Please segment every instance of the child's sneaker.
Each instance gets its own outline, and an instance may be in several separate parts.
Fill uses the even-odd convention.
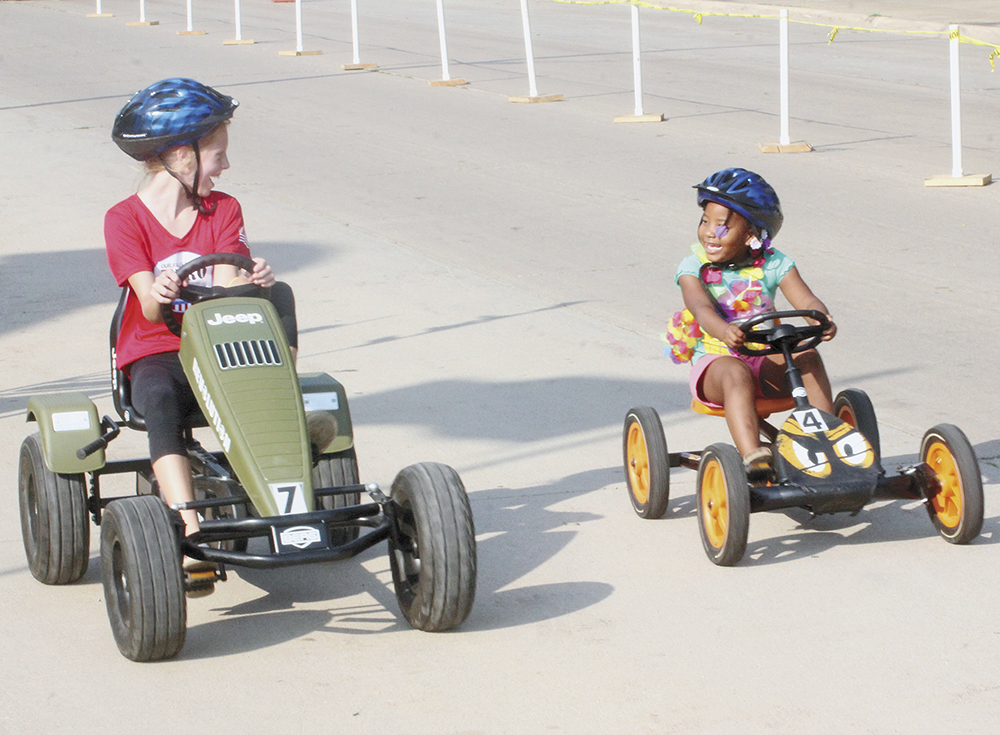
[[[749,481],[771,481],[774,477],[774,459],[771,447],[767,446],[753,450],[744,457],[744,463]]]

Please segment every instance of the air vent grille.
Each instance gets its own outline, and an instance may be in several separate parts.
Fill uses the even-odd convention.
[[[225,370],[236,368],[264,366],[279,366],[283,363],[275,340],[245,340],[236,342],[215,344],[215,352],[221,369]]]

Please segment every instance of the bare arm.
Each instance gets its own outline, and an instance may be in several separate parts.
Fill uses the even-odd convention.
[[[793,267],[782,279],[779,286],[783,294],[795,310],[813,310],[818,311],[826,315],[830,322],[830,326],[824,333],[823,339],[827,341],[832,339],[836,334],[837,328],[826,306],[811,290],[802,278],[797,268]]]
[[[729,347],[735,349],[741,346],[745,340],[743,332],[737,325],[729,323],[719,315],[713,302],[706,292],[699,279],[692,275],[681,275],[678,281],[686,307],[692,314],[702,330],[712,336],[722,341]]]
[[[133,291],[139,299],[143,316],[152,323],[163,323],[160,310],[162,304],[171,304],[179,295],[180,283],[174,271],[170,270],[163,272],[154,278],[152,271],[140,271],[129,277],[128,281]]]
[[[268,288],[274,285],[276,279],[267,261],[262,257],[253,258],[256,264],[252,273],[249,278],[245,277],[242,272],[234,266],[224,264],[215,266],[213,270],[213,284],[217,286],[226,286],[253,283]]]

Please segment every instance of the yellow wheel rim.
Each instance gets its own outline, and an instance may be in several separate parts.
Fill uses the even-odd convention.
[[[649,498],[649,465],[648,454],[644,435],[638,423],[634,423],[630,426],[627,438],[627,465],[630,488],[635,501],[640,505],[645,505]]]
[[[718,461],[712,460],[704,468],[701,485],[701,503],[702,519],[707,538],[712,546],[717,549],[722,548],[726,538],[728,523],[728,509],[725,479],[721,466]]]
[[[939,441],[935,441],[928,447],[925,461],[935,473],[940,484],[940,490],[932,499],[933,506],[940,523],[949,528],[954,528],[958,526],[961,520],[963,505],[961,480],[954,457],[946,445]]]

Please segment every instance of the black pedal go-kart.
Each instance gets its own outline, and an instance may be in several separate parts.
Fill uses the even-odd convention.
[[[774,472],[748,476],[742,457],[732,444],[714,443],[701,452],[669,453],[661,421],[653,407],[633,407],[626,415],[623,436],[623,455],[627,488],[634,511],[642,518],[661,518],[668,509],[670,468],[681,466],[697,470],[697,515],[703,547],[711,562],[725,567],[739,563],[747,548],[750,513],[801,507],[817,515],[842,512],[856,514],[873,500],[894,499],[922,500],[939,535],[953,544],[967,544],[980,534],[984,509],[982,482],[977,459],[965,434],[956,426],[942,423],[926,432],[921,443],[918,464],[901,468],[896,475],[887,475],[881,464],[879,433],[873,405],[863,390],[849,389],[837,394],[834,405],[835,417],[809,405],[801,374],[792,361],[792,354],[818,346],[829,323],[824,314],[814,311],[783,311],[759,315],[740,325],[748,338],[741,351],[747,355],[783,354],[791,399],[757,399],[761,437],[772,444],[775,460]],[[780,431],[766,420],[770,414],[791,410]],[[697,413],[724,416],[724,412],[693,400],[692,407]],[[786,321],[804,318],[815,323],[802,325]]]
[[[223,451],[206,451],[188,431],[188,452],[194,475],[195,500],[172,508],[161,499],[149,458],[106,461],[105,448],[126,427],[142,431],[146,424],[131,404],[129,380],[115,365],[115,343],[128,290],[124,291],[111,330],[113,400],[120,419],[100,418],[94,403],[84,393],[40,394],[29,399],[27,416],[40,430],[23,440],[19,464],[19,501],[23,540],[30,571],[41,582],[54,585],[72,583],[86,574],[90,553],[90,520],[101,527],[100,562],[108,615],[119,651],[134,662],[173,658],[184,646],[188,598],[225,579],[227,566],[280,570],[295,565],[347,559],[387,540],[395,595],[406,621],[415,628],[432,632],[453,629],[465,620],[474,602],[477,567],[475,534],[471,509],[461,478],[451,466],[419,462],[398,472],[388,496],[375,484],[360,484],[347,395],[341,383],[325,373],[297,374],[278,315],[262,289],[252,285],[206,288],[185,284],[180,297],[191,303],[180,326],[167,305],[163,320],[181,336],[180,361],[202,409],[190,424],[210,427]],[[199,269],[225,263],[250,271],[254,261],[239,255],[213,254],[191,261],[177,273],[183,282]],[[311,446],[306,413],[327,412],[338,429],[327,446]],[[100,482],[107,475],[135,475],[136,495],[103,497]],[[181,509],[200,513],[200,531],[185,538]],[[186,572],[183,558],[205,562],[200,570]]]

